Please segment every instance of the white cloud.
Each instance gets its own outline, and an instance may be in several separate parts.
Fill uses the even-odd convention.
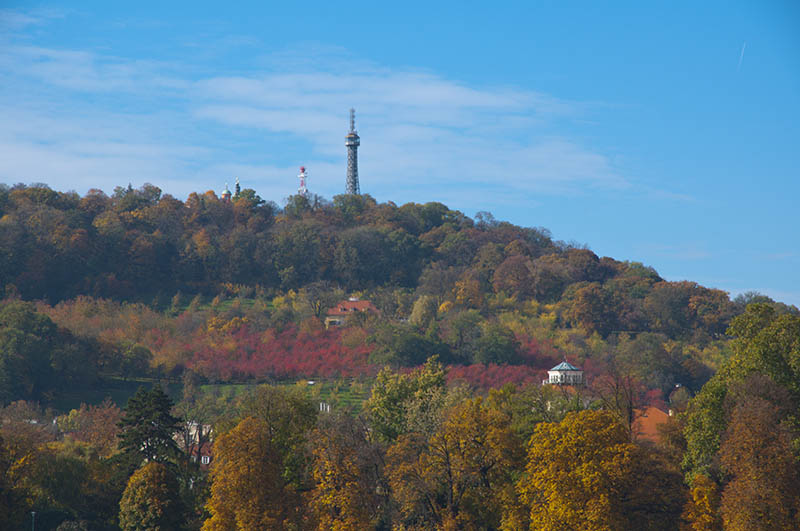
[[[429,72],[394,70],[355,60],[340,51],[309,49],[277,54],[254,74],[201,76],[184,65],[117,57],[84,50],[53,49],[29,44],[13,44],[0,49],[0,110],[8,111],[0,125],[0,181],[45,181],[56,187],[83,190],[112,179],[111,185],[151,181],[178,195],[202,187],[216,188],[238,175],[266,197],[282,198],[295,190],[296,165],[305,164],[312,170],[312,190],[327,194],[338,193],[343,185],[347,110],[355,105],[362,142],[360,162],[364,190],[389,200],[393,190],[413,190],[425,185],[427,196],[444,198],[474,190],[475,200],[491,208],[492,202],[523,201],[532,193],[575,194],[587,189],[619,189],[629,185],[607,156],[559,133],[559,122],[580,118],[583,106],[517,87],[472,86]]]
[[[50,86],[82,93],[121,93],[155,91],[165,91],[185,89],[189,82],[173,75],[169,70],[169,65],[155,61],[143,60],[130,60],[112,56],[102,56],[92,52],[77,50],[63,50],[27,45],[12,45],[0,48],[0,65],[5,71],[4,77],[9,81],[19,83],[31,80]]]
[[[60,18],[64,16],[65,12],[61,10],[46,8],[41,8],[25,10],[9,9],[5,8],[0,10],[0,33],[7,33],[16,32],[31,26],[41,25],[54,18]]]

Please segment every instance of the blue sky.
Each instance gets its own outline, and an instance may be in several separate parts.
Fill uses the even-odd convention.
[[[359,134],[361,190],[384,202],[440,201],[471,216],[482,209],[520,225],[549,227],[555,238],[586,244],[598,254],[646,263],[670,280],[691,280],[735,294],[752,289],[800,306],[800,2],[508,2],[489,7],[489,2],[369,2],[137,3],[87,2],[4,2],[0,16],[0,183],[44,182],[56,189],[78,191],[149,182],[182,199],[191,191],[217,190],[239,177],[242,184],[279,203],[297,188],[297,167],[309,168],[309,189],[327,197],[343,192],[348,108],[356,107]]]

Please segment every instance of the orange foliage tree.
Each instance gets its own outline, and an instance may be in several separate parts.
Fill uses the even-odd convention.
[[[203,525],[203,531],[224,531],[240,529],[282,529],[289,518],[292,506],[298,506],[297,494],[286,490],[281,475],[282,471],[281,460],[276,448],[271,442],[268,424],[264,420],[248,417],[229,432],[220,436],[214,444],[214,461],[211,473],[212,481],[211,496],[206,506],[211,516]]]

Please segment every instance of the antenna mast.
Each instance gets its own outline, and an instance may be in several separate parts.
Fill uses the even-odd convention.
[[[300,186],[298,190],[298,194],[308,198],[309,192],[307,186],[307,178],[308,178],[306,170],[304,166],[300,166],[300,172],[298,175],[300,182]]]

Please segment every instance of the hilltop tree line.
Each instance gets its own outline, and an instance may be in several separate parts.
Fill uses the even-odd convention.
[[[54,191],[43,185],[0,187],[0,288],[8,300],[38,300],[36,311],[53,321],[31,335],[46,343],[59,334],[72,351],[27,356],[9,345],[2,355],[13,361],[0,366],[0,377],[16,383],[3,399],[48,399],[56,391],[31,382],[46,380],[56,365],[85,367],[88,380],[97,380],[97,375],[178,377],[188,369],[212,381],[280,379],[302,377],[372,377],[382,365],[415,367],[434,355],[451,368],[449,374],[483,387],[535,381],[550,363],[567,356],[597,373],[611,367],[632,373],[648,387],[668,394],[676,383],[696,391],[729,354],[725,329],[749,302],[769,302],[782,311],[795,311],[754,293],[731,301],[726,293],[686,281],[666,282],[650,267],[598,256],[588,249],[553,240],[546,229],[522,228],[480,212],[473,220],[439,203],[379,204],[367,195],[340,195],[329,201],[292,195],[282,209],[247,188],[229,202],[210,192],[190,195],[185,202],[163,194],[156,186],[117,188],[111,197],[95,189],[84,195]],[[353,293],[373,302],[381,314],[357,316],[344,331],[322,330],[321,322],[328,308]],[[70,355],[86,363],[65,363]],[[12,319],[3,326],[20,331]]]
[[[672,338],[713,338],[722,336],[731,317],[742,310],[720,290],[708,289],[691,282],[666,282],[651,268],[596,255],[590,250],[553,240],[546,229],[517,227],[481,212],[474,220],[439,203],[415,204],[378,203],[367,195],[339,195],[331,202],[292,195],[283,209],[246,188],[233,201],[223,201],[212,192],[190,194],[185,202],[163,194],[158,187],[147,184],[138,189],[117,187],[111,197],[96,189],[84,195],[54,191],[43,185],[0,187],[0,291],[29,300],[46,300],[52,304],[81,295],[167,306],[176,292],[213,296],[226,292],[226,286],[245,286],[272,295],[321,283],[333,284],[347,292],[408,290],[427,297],[430,308],[448,304],[484,312],[504,299],[560,305],[559,317],[564,323],[606,336],[618,332],[656,332]],[[387,302],[382,309],[391,311],[393,304]]]

